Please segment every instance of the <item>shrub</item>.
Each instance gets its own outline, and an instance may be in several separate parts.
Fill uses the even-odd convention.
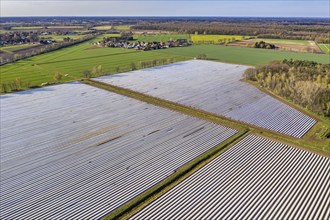
[[[207,59],[207,55],[205,54],[198,54],[197,56],[197,60],[198,59],[206,60]]]
[[[61,80],[63,76],[62,74],[57,72],[57,73],[54,74],[53,79],[57,82]]]

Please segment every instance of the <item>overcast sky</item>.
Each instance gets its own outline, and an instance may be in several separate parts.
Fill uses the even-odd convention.
[[[288,1],[276,0],[215,0],[211,1],[193,0],[186,0],[176,1],[172,0],[162,1],[149,0],[145,1],[133,0],[98,0],[94,1],[88,0],[51,0],[53,1],[37,0],[32,1],[28,0],[0,0],[1,4],[1,16],[247,16],[290,17],[329,17],[330,5],[329,0],[292,0]]]

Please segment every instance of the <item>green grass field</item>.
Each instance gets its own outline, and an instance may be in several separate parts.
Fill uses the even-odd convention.
[[[130,63],[136,63],[137,67],[139,67],[139,61],[150,61],[155,59],[174,58],[176,62],[188,59],[183,56],[170,54],[159,53],[155,51],[141,52],[143,51],[130,50],[119,48],[100,48],[92,49],[92,45],[89,41],[81,44],[59,50],[45,54],[39,55],[7,65],[1,66],[0,80],[2,83],[9,82],[19,77],[24,83],[29,82],[34,86],[38,86],[42,83],[47,82],[54,82],[53,77],[55,73],[60,73],[63,75],[62,82],[77,80],[83,77],[83,70],[91,70],[95,66],[101,65],[104,73],[109,74],[116,73],[116,68],[119,67],[121,71],[130,71]],[[99,40],[97,39],[93,39],[92,41]]]
[[[63,41],[63,39],[68,37],[72,39],[79,39],[85,36],[83,35],[62,35],[50,34],[52,35],[47,35],[41,36],[41,38],[46,39],[51,39],[57,41]]]
[[[105,35],[101,35],[101,37],[96,38],[99,40],[100,40],[104,38],[105,37],[119,37],[122,35],[120,34],[103,34]]]
[[[10,28],[13,30],[30,30],[37,29],[41,29],[44,27],[40,26],[18,26]]]
[[[106,26],[97,26],[93,27],[93,29],[98,30],[104,30],[102,31],[106,30],[109,30],[113,27],[109,25],[104,25]]]
[[[47,26],[48,29],[69,29],[75,31],[81,31],[81,29],[86,29],[85,26],[79,25],[57,25],[53,26]]]
[[[121,30],[130,30],[131,26],[125,25],[119,25],[114,27],[116,28],[114,29]]]
[[[0,47],[0,50],[6,52],[14,52],[19,50],[28,48],[33,47],[39,45],[37,44],[23,44],[21,45],[15,45]]]
[[[154,34],[140,35],[136,34],[133,37],[135,42],[136,41],[143,41],[148,42],[155,41],[157,42],[166,41],[180,39],[189,39],[189,35],[187,34]]]
[[[318,44],[318,45],[322,51],[326,54],[330,54],[330,44]]]
[[[193,43],[197,44],[204,43],[208,43],[219,44],[219,40],[221,40],[223,42],[228,42],[234,40],[232,39],[239,40],[248,39],[250,36],[229,35],[228,35],[191,35],[191,39]]]
[[[329,55],[319,54],[300,53],[290,52],[285,52],[269,50],[250,48],[245,48],[229,46],[211,45],[197,45],[193,46],[180,48],[173,48],[165,50],[159,50],[158,53],[163,53],[191,57],[191,58],[195,57],[199,54],[207,54],[207,59],[222,62],[256,66],[254,65],[265,64],[273,60],[293,59],[306,60],[310,60],[325,64],[329,62]]]
[[[91,70],[96,66],[101,65],[104,74],[112,74],[117,72],[117,66],[121,71],[129,71],[131,63],[135,63],[139,67],[139,61],[150,61],[156,59],[167,59],[172,58],[176,61],[181,61],[189,59],[193,59],[199,54],[206,53],[208,60],[247,65],[252,65],[265,64],[272,60],[292,59],[311,60],[322,63],[329,63],[329,55],[319,54],[295,53],[274,51],[259,49],[212,45],[199,45],[161,50],[147,51],[139,51],[120,48],[111,48],[93,47],[92,43],[102,39],[105,35],[101,35],[91,41],[37,56],[1,66],[0,79],[1,83],[7,83],[19,78],[25,83],[30,82],[32,86],[39,86],[41,83],[54,81],[53,77],[55,73],[61,73],[63,76],[61,82],[77,80],[83,77],[82,71],[87,70]],[[183,36],[176,35],[179,39]]]

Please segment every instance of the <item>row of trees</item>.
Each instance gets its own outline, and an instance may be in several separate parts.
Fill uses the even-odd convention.
[[[11,81],[1,83],[0,92],[3,93],[10,92],[19,91],[31,88],[50,85],[56,84],[62,81],[63,74],[59,72],[55,72],[52,80],[39,84],[41,85],[35,85],[28,81],[26,82],[19,77]],[[136,70],[142,68],[146,68],[173,63],[175,62],[175,58],[163,58],[161,59],[157,59],[146,61],[137,62],[133,62],[126,66],[122,67],[118,66],[114,68],[114,72],[117,73]],[[97,65],[90,70],[83,70],[82,74],[84,78],[98,77],[110,73],[110,72],[103,69],[101,65]]]
[[[257,82],[260,86],[270,90],[275,93],[300,105],[307,108],[316,113],[330,118],[330,64],[320,64],[315,62],[298,60],[284,60],[282,61],[273,61],[266,65],[259,66],[256,68],[250,68],[245,71],[244,76],[249,80]]]
[[[270,49],[274,49],[277,47],[273,44],[267,43],[263,41],[259,41],[261,42],[255,42],[254,47],[255,48]]]
[[[31,83],[29,82],[23,82],[23,80],[19,77],[9,82],[2,82],[1,85],[1,93],[3,93],[17,91],[23,90],[31,87]]]
[[[147,61],[133,62],[126,66],[122,67],[118,66],[114,68],[114,72],[117,73],[128,71],[132,71],[143,68],[148,68],[157,66],[162,65],[173,63],[175,62],[175,59],[173,58],[164,58],[160,59],[156,59]],[[84,78],[88,78],[97,77],[110,73],[110,71],[107,71],[103,70],[102,66],[100,65],[92,67],[92,70],[83,70],[83,72],[82,74]]]
[[[45,53],[56,50],[74,45],[93,39],[96,35],[89,35],[80,39],[72,40],[68,41],[64,41],[46,45],[33,47],[18,51],[16,53],[12,54],[1,55],[0,58],[0,65],[3,65],[8,63],[15,62],[15,61],[31,57],[36,55]]]
[[[38,85],[34,85],[29,81],[25,81],[23,80],[19,77],[15,78],[15,79],[8,82],[2,82],[1,85],[0,89],[0,93],[4,93],[11,92],[20,91],[41,86],[51,85],[59,83],[62,80],[63,76],[61,73],[57,72],[55,74],[54,72],[53,78],[51,81],[42,83],[43,84]]]
[[[205,21],[201,20],[183,21],[148,22],[138,24],[132,27],[133,29],[144,30],[156,30],[173,31],[181,33],[187,33],[192,34],[196,33],[201,34],[214,34],[233,35],[256,36],[263,38],[277,38],[301,40],[314,40],[319,43],[330,43],[329,32],[330,34],[330,26],[324,24],[324,22],[316,22],[305,23],[297,21],[293,22],[281,21],[275,21],[265,19],[264,20],[234,20],[222,21]]]
[[[196,57],[196,59],[205,60],[207,59],[207,55],[205,54],[198,54]]]

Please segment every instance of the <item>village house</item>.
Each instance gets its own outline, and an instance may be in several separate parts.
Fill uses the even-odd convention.
[[[173,40],[165,42],[155,42],[157,41],[149,42],[143,42],[145,41],[139,42],[141,41],[132,42],[124,40],[120,37],[111,37],[107,38],[104,38],[103,41],[100,41],[96,43],[93,44],[104,47],[121,48],[131,49],[142,50],[146,51],[149,50],[166,49],[172,47],[177,47],[188,46],[192,44],[186,39],[181,39]]]

